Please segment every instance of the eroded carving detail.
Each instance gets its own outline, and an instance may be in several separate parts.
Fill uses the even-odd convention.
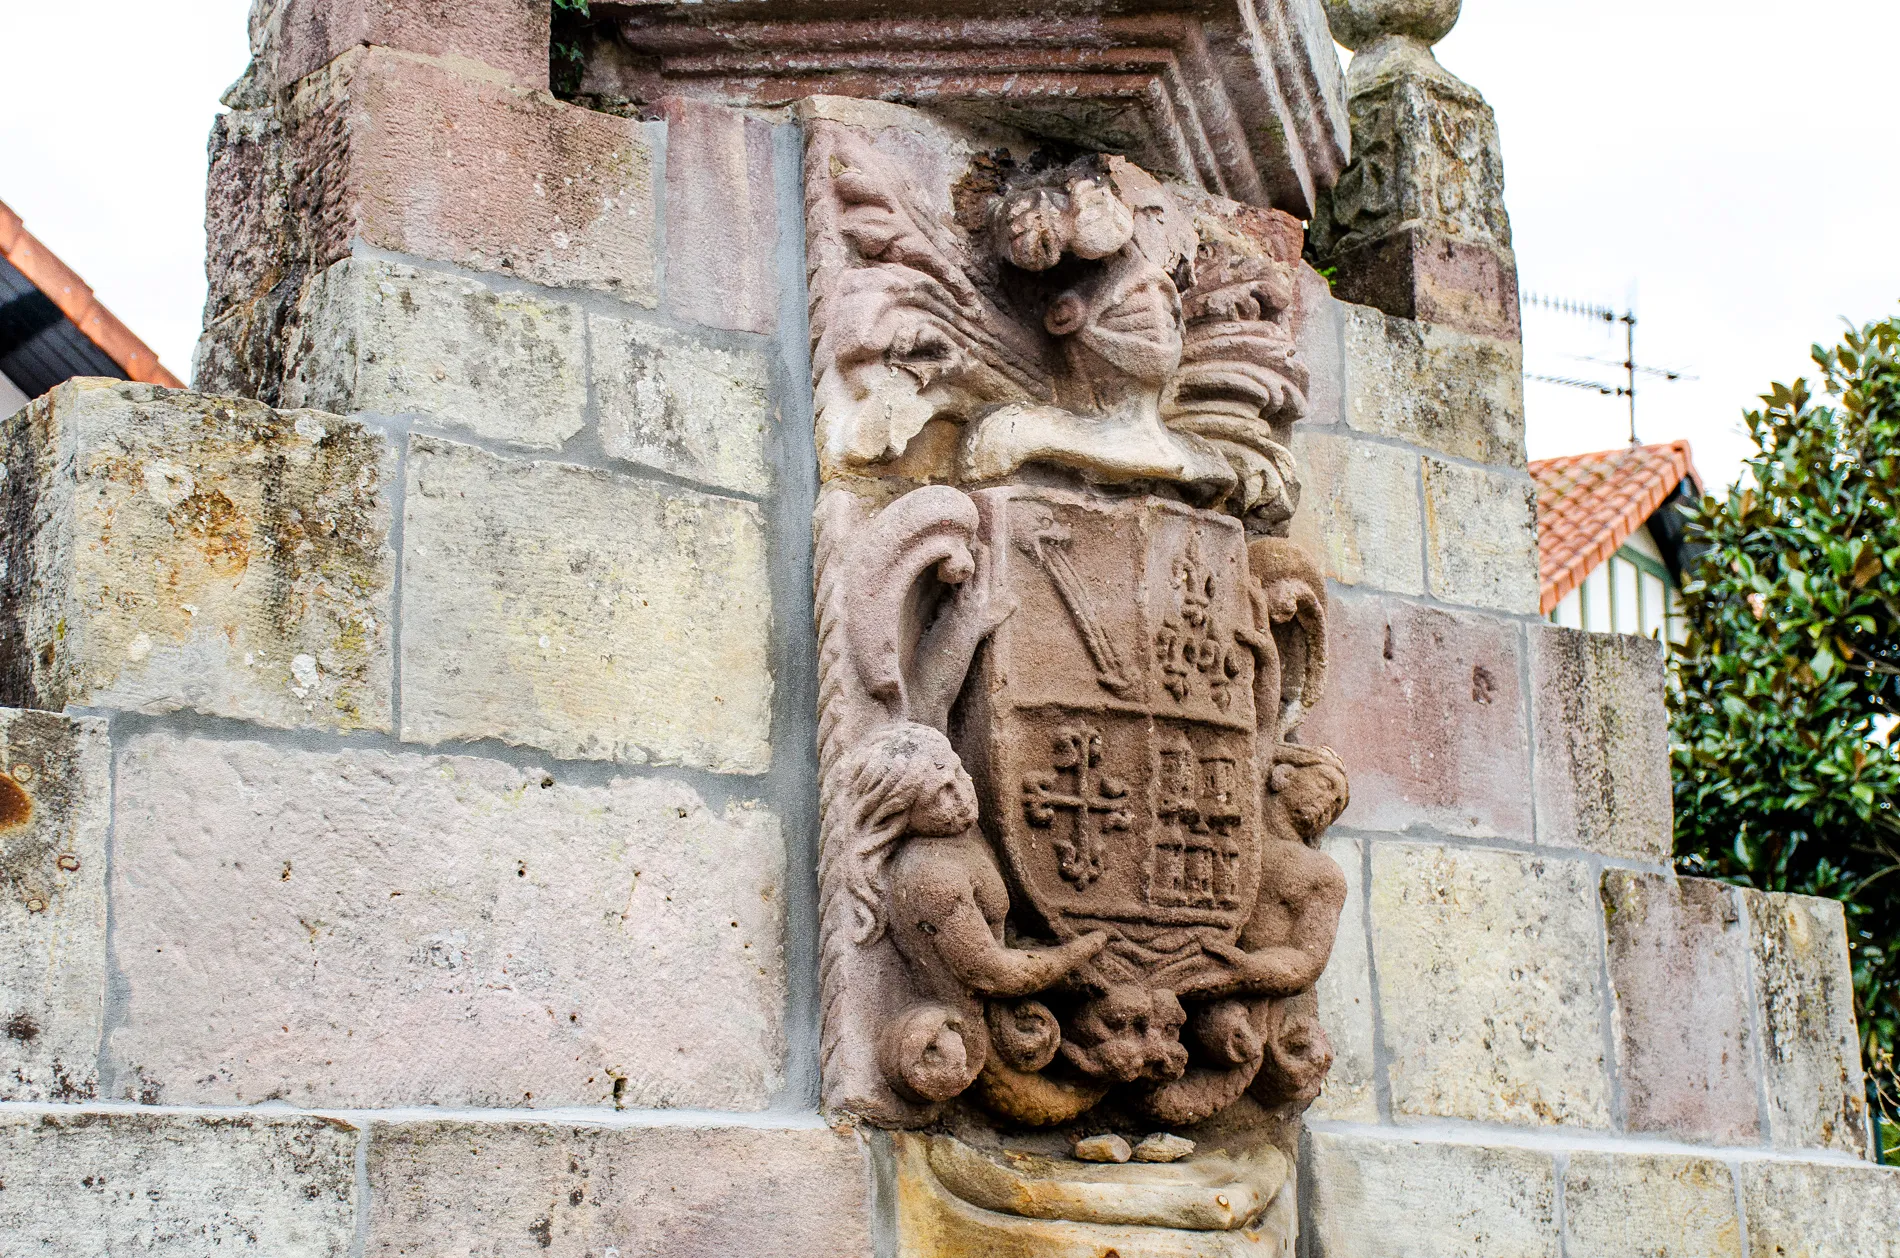
[[[818,510],[825,1095],[828,1103],[889,1126],[913,1127],[967,1112],[1016,1130],[1054,1127],[1099,1110],[1155,1127],[1205,1126],[1240,1106],[1292,1115],[1316,1095],[1331,1060],[1312,990],[1330,954],[1346,883],[1316,843],[1348,802],[1345,772],[1332,752],[1290,740],[1325,682],[1324,579],[1281,535],[1299,493],[1287,437],[1304,404],[1305,374],[1296,353],[1298,227],[1161,183],[1117,157],[1056,161],[972,148],[960,178],[939,159],[937,179],[901,178],[904,137],[814,123],[808,160],[816,391],[828,482]],[[929,1153],[930,1172],[968,1203],[1046,1198],[960,1152]],[[1246,1228],[1280,1191],[1287,1165],[1254,1149],[1221,1182],[1258,1188],[1255,1209],[1167,1227]],[[1151,1214],[1188,1218],[1201,1190],[1159,1175]],[[1182,1164],[1211,1174],[1232,1141]]]

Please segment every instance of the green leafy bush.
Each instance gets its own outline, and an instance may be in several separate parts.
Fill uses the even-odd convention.
[[[582,76],[583,40],[587,30],[593,23],[588,0],[553,0],[552,6],[550,50],[550,85],[555,96],[570,100],[579,90]]]
[[[1775,386],[1746,420],[1758,450],[1748,463],[1750,474],[1723,499],[1706,498],[1690,512],[1689,541],[1707,550],[1693,566],[1682,594],[1688,639],[1678,650],[1671,697],[1678,868],[1758,888],[1838,898],[1845,904],[1863,1054],[1881,1106],[1891,1120],[1900,1097],[1894,1054],[1900,1033],[1900,744],[1893,725],[1900,707],[1900,318],[1850,332],[1835,349],[1814,348],[1820,396],[1803,380]]]

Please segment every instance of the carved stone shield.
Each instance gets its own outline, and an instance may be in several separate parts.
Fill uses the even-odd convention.
[[[975,491],[998,592],[1018,605],[991,638],[970,680],[957,731],[961,753],[985,798],[984,818],[1014,884],[1059,939],[1104,929],[1112,938],[1089,979],[1190,992],[1221,972],[1254,905],[1259,879],[1261,770],[1256,761],[1256,635],[1243,530],[1233,518],[1151,496],[1112,497],[1026,486]]]

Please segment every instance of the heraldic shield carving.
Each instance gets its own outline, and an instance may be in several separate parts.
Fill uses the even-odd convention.
[[[904,1224],[973,1248],[1032,1244],[1009,1230],[1033,1218],[1082,1230],[1034,1237],[1031,1253],[1276,1253],[1291,1243],[1291,1134],[1331,1063],[1312,988],[1330,956],[1346,882],[1317,840],[1347,804],[1339,759],[1296,738],[1326,672],[1323,578],[1285,534],[1300,492],[1289,432],[1306,407],[1298,334],[1300,225],[1287,217],[1160,182],[1119,157],[1051,151],[1014,136],[973,133],[894,106],[815,99],[807,109],[807,220],[822,487],[815,530],[820,699],[823,1083],[826,1105],[881,1126],[935,1133],[896,1137]],[[1140,1138],[1136,1163],[1081,1172],[1076,1157],[1128,1161],[1121,1133]],[[1195,1233],[1175,1248],[1127,1228]]]

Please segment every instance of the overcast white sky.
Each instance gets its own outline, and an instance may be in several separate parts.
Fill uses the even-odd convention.
[[[1891,314],[1900,295],[1900,163],[1888,122],[1900,34],[1900,4],[1879,0],[1467,0],[1460,25],[1438,50],[1445,65],[1485,93],[1499,116],[1522,288],[1637,310],[1639,359],[1699,377],[1647,388],[1638,415],[1643,440],[1690,437],[1707,480],[1732,480],[1746,447],[1738,415],[1769,382],[1806,372],[1808,344],[1836,337],[1842,315],[1860,322]],[[0,195],[179,375],[187,377],[204,295],[202,213],[205,137],[221,91],[243,70],[247,0],[91,0],[83,4],[0,0],[0,40],[10,55],[0,83]],[[1532,457],[1612,447],[1628,438],[1620,401],[1532,382],[1526,397]],[[1527,371],[1614,381],[1616,371],[1581,358],[1621,359],[1620,344],[1586,323],[1526,309]]]

